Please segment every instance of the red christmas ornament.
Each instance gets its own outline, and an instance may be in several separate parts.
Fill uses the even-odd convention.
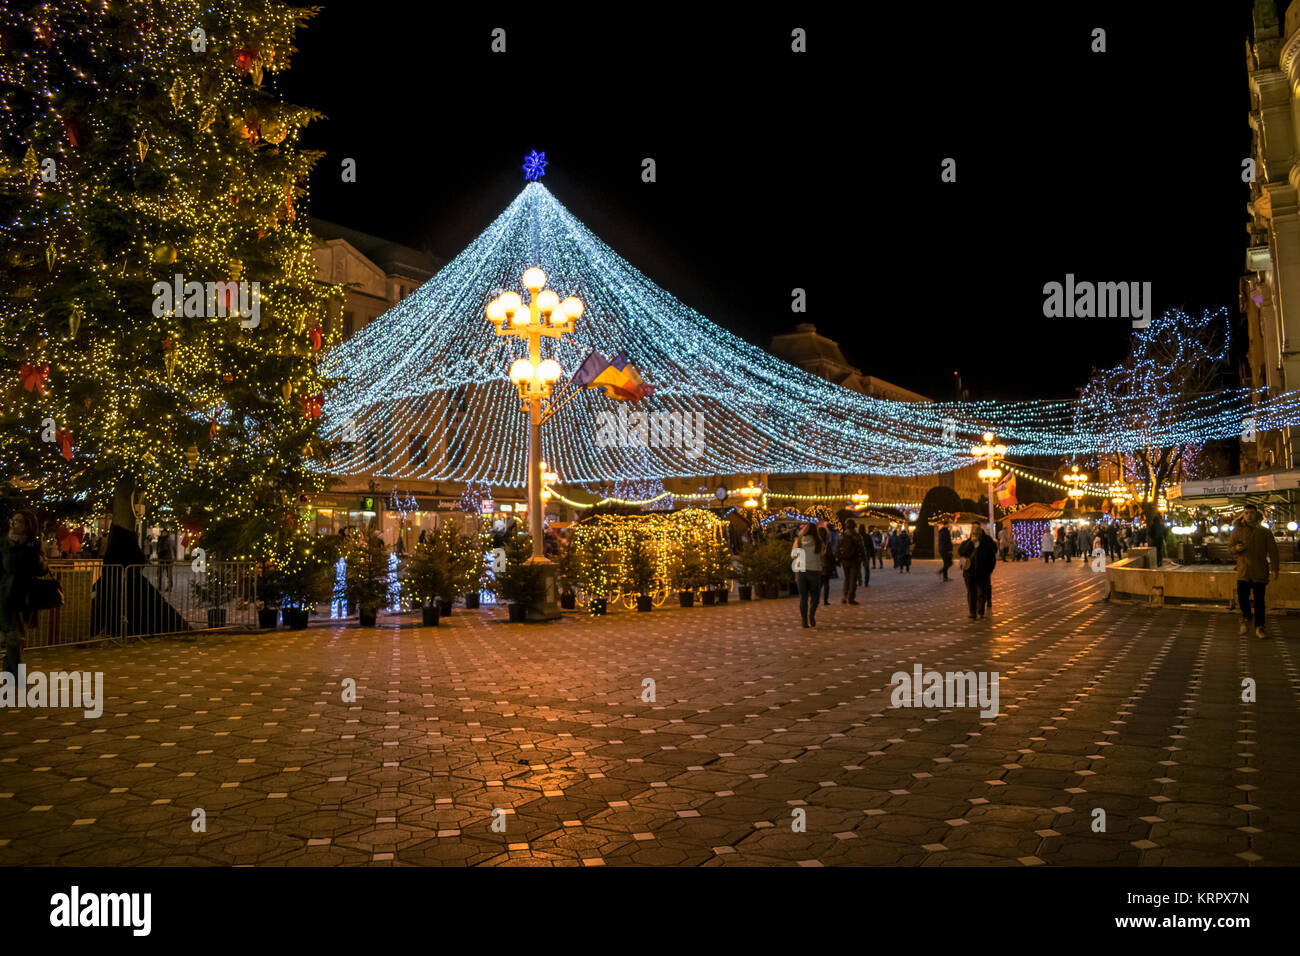
[[[321,417],[323,405],[324,397],[322,392],[308,398],[300,399],[305,415],[313,420],[317,420]]]
[[[256,63],[257,57],[256,50],[249,48],[237,48],[232,51],[234,55],[234,60],[236,67],[245,72],[251,71]]]
[[[210,440],[215,439],[218,429],[218,417],[221,406],[219,404],[213,411],[210,424],[209,435]]]
[[[64,119],[65,134],[70,144],[74,148],[78,148],[82,137],[82,126],[75,116],[69,116]]]
[[[71,433],[61,430],[56,430],[55,438],[61,449],[61,455],[67,460],[71,461],[73,457],[73,451],[74,439]]]
[[[23,387],[28,392],[36,391],[43,396],[47,394],[45,385],[49,372],[49,366],[46,362],[35,366],[22,362],[19,372]]]
[[[233,375],[230,373],[225,373],[222,378],[224,382],[228,384],[233,382]]]
[[[322,333],[318,324],[311,329],[309,334],[311,343],[314,351],[320,351],[322,344]]]

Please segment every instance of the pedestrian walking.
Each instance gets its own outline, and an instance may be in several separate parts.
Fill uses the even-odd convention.
[[[1155,550],[1156,560],[1156,567],[1162,566],[1165,546],[1165,531],[1160,514],[1156,512],[1151,520],[1149,528],[1149,539]]]
[[[963,542],[958,552],[962,565],[963,576],[966,584],[969,613],[972,620],[984,617],[986,608],[991,609],[991,577],[998,559],[997,548],[992,539],[979,524],[974,524],[970,538]]]
[[[1262,639],[1267,637],[1265,629],[1265,595],[1270,572],[1274,581],[1278,580],[1280,565],[1277,544],[1271,531],[1261,525],[1259,511],[1255,505],[1249,504],[1235,523],[1229,542],[1230,549],[1236,554],[1237,590],[1242,617],[1239,627],[1239,634],[1246,635],[1250,626],[1252,611],[1252,597],[1255,636]]]
[[[1014,543],[1010,528],[1009,520],[998,534],[998,547],[1001,559],[1004,562],[1008,561],[1014,554]]]
[[[49,573],[40,550],[40,524],[34,513],[20,510],[11,517],[7,536],[0,544],[0,639],[3,643],[4,653],[3,669],[16,677],[27,630],[34,624],[34,611],[41,609],[33,606],[33,582]]]
[[[942,580],[946,582],[950,580],[948,572],[953,563],[953,545],[951,532],[948,521],[944,521],[938,532],[937,546],[939,555],[943,563],[939,572],[942,576]]]
[[[821,548],[823,560],[823,567],[821,577],[822,596],[821,601],[822,606],[829,604],[830,581],[837,576],[837,565],[828,530],[824,525],[816,527],[816,532],[821,542]]]
[[[164,528],[160,534],[157,545],[158,575],[158,590],[163,591],[171,591],[173,587],[173,567],[175,556],[175,540],[169,530]],[[166,581],[166,587],[163,586],[164,576]]]
[[[869,587],[871,566],[879,553],[875,533],[867,533],[867,528],[864,523],[858,529],[862,558],[861,565],[863,577],[862,582],[864,587]]]
[[[853,519],[848,519],[845,532],[839,536],[836,557],[843,570],[843,580],[842,603],[857,604],[856,592],[863,555],[861,538],[857,532],[856,523]]]
[[[882,533],[879,529],[873,528],[870,536],[872,541],[875,562],[877,568],[883,569],[884,543],[884,537]]]
[[[1051,529],[1047,528],[1043,533],[1040,544],[1044,563],[1048,563],[1049,560],[1054,563],[1055,559],[1055,541]]]
[[[899,530],[896,534],[892,535],[890,544],[896,566],[900,573],[906,572],[910,574],[911,556],[911,539],[905,528]]]
[[[1070,557],[1074,557],[1079,555],[1078,546],[1078,530],[1076,525],[1070,525],[1067,531],[1066,542],[1068,550],[1067,563]]]
[[[820,577],[822,565],[822,543],[816,528],[809,524],[804,524],[795,538],[791,553],[795,560],[796,574],[800,604],[800,610],[803,627],[815,627],[815,613],[820,592]]]

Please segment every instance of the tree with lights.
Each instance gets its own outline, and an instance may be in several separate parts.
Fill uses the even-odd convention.
[[[1111,447],[1097,451],[1097,461],[1111,464],[1124,482],[1136,484],[1143,492],[1140,505],[1148,523],[1154,517],[1162,489],[1189,476],[1204,448],[1204,439],[1187,430],[1183,441],[1170,441],[1181,425],[1194,423],[1208,399],[1217,401],[1227,363],[1228,327],[1226,309],[1195,318],[1175,309],[1163,314],[1136,335],[1129,356],[1115,367],[1094,372],[1077,402],[1076,421],[1079,430],[1112,436]]]
[[[202,543],[213,557],[288,559],[304,551],[298,513],[324,484],[312,467],[334,451],[318,434],[327,380],[316,370],[328,287],[318,284],[302,204],[315,154],[298,148],[301,128],[318,114],[283,102],[267,81],[289,66],[295,34],[312,12],[272,0],[155,0],[149,3],[19,3],[0,6],[0,327],[0,366],[8,380],[0,404],[0,469],[30,502],[57,513],[86,516],[112,511],[117,553],[136,555],[133,504],[170,508],[177,521],[202,529]]]

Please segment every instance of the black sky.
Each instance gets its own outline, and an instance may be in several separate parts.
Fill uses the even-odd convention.
[[[308,130],[306,143],[327,153],[312,181],[312,215],[452,257],[522,189],[521,158],[534,147],[548,154],[547,186],[574,214],[650,278],[713,320],[761,346],[799,321],[812,321],[863,370],[941,399],[952,398],[952,371],[959,368],[974,398],[1070,397],[1094,364],[1113,364],[1126,354],[1131,328],[1125,319],[1044,319],[1042,284],[1071,274],[1093,281],[1152,281],[1155,308],[1231,308],[1244,262],[1247,189],[1240,170],[1250,148],[1245,50],[1251,2],[1045,4],[867,4],[856,12],[783,12],[763,6],[582,6],[398,4],[330,1],[302,34],[293,68],[276,82],[288,98],[328,115]],[[790,289],[807,289],[808,315],[790,313]],[[809,53],[790,53],[790,30],[807,29]],[[358,182],[340,182],[341,158],[358,160]],[[490,32],[506,28],[508,53],[490,53]],[[940,162],[957,158],[957,183],[940,183]],[[1107,30],[1107,53],[1089,51],[1095,26]],[[644,157],[657,160],[658,182],[640,181]]]

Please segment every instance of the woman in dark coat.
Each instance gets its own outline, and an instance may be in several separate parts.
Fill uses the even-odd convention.
[[[972,535],[960,545],[958,553],[960,558],[966,559],[963,575],[966,585],[970,619],[983,618],[986,608],[991,608],[991,576],[997,563],[997,546],[979,523],[972,526]]]
[[[7,537],[0,541],[0,635],[4,648],[4,670],[16,676],[30,616],[28,602],[32,581],[46,573],[46,567],[39,551],[39,521],[31,511],[19,511],[11,517]]]

